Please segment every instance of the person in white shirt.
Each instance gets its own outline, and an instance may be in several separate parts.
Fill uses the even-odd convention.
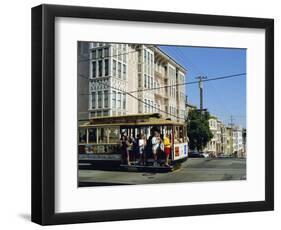
[[[143,165],[145,164],[146,157],[145,155],[146,139],[143,133],[141,133],[140,135],[139,133],[138,142],[139,148],[140,160],[140,164]]]
[[[155,131],[154,134],[154,135],[151,142],[152,142],[152,151],[154,159],[154,164],[152,165],[156,166],[158,165],[157,162],[157,153],[161,140],[159,132]]]

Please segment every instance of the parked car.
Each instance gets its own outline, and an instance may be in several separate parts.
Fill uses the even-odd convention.
[[[205,156],[204,157],[203,153],[196,151],[191,151],[189,152],[188,153],[188,157],[191,158],[204,158]]]

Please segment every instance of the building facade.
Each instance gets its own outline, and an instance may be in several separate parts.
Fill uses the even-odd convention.
[[[247,130],[244,128],[243,127],[242,133],[243,147],[242,153],[242,157],[246,157],[247,151]]]
[[[216,142],[217,140],[216,145],[216,155],[219,155],[223,153],[223,125],[222,121],[218,120],[217,121],[217,129],[216,133],[217,137]]]
[[[217,143],[219,143],[218,138],[218,121],[216,117],[211,117],[209,120],[209,125],[210,131],[211,131],[213,135],[212,139],[208,142],[206,148],[204,150],[205,152],[209,152],[210,153],[214,155],[212,156],[216,156],[217,155],[217,151],[218,145]]]
[[[234,127],[233,128],[233,136],[232,134],[233,140],[233,154],[238,157],[242,157],[243,151],[243,142],[242,131],[243,131],[241,126],[236,126]]]
[[[233,154],[233,132],[231,127],[227,126],[225,129],[225,130],[226,146],[224,154],[226,155],[230,155],[229,156]]]
[[[209,119],[209,128],[213,135],[213,138],[208,142],[206,147],[203,151],[208,152],[215,156],[225,155],[237,157],[246,157],[246,129],[244,129],[240,126],[236,125],[236,126],[232,125],[230,126],[224,125],[222,121],[213,116]]]
[[[222,122],[221,123],[221,152],[222,154],[226,154],[227,148],[227,129],[226,125]]]
[[[89,54],[90,58],[88,63],[89,75],[90,80],[88,85],[89,89],[88,117],[110,116],[114,116],[130,114],[149,113],[160,112],[164,117],[168,117],[174,120],[184,120],[185,116],[185,88],[183,84],[185,81],[186,70],[174,60],[156,46],[148,45],[130,44],[100,43],[90,42],[89,45]]]

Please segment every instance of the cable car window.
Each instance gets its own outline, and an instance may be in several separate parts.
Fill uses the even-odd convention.
[[[178,136],[178,129],[176,125],[174,128],[173,139],[174,137],[174,143],[177,143],[175,144],[179,143]]]
[[[96,139],[97,141],[96,136],[97,138],[96,132],[96,128],[89,128],[88,131],[88,142],[91,143],[96,143]]]
[[[182,143],[184,142],[183,127],[184,126],[179,126],[179,142]]]
[[[119,129],[120,128],[108,128],[109,142],[110,143],[118,143],[120,134]]]
[[[79,132],[79,142],[82,143],[86,143],[87,138],[87,134],[86,133],[87,129],[80,129]]]
[[[97,133],[98,139],[98,143],[107,143],[107,138],[105,130],[105,128],[99,128],[97,129],[98,135]]]

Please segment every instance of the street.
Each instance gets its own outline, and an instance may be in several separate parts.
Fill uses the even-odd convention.
[[[214,181],[237,180],[246,180],[246,159],[230,158],[219,158],[215,159],[207,158],[189,158],[186,162],[182,163],[181,167],[171,172],[163,173],[137,172],[130,172],[106,170],[85,169],[79,170],[79,186],[85,187],[88,186],[95,186],[118,185],[141,184],[169,183],[184,182],[193,182]]]

